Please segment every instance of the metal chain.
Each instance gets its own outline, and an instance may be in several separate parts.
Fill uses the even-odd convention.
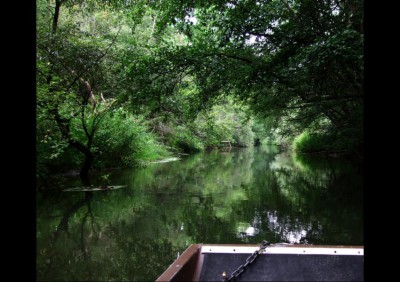
[[[264,252],[267,246],[271,244],[264,240],[260,245],[259,248],[259,250],[257,250],[251,255],[246,259],[246,263],[241,265],[231,274],[229,278],[228,279],[225,272],[221,275],[223,275],[223,281],[228,281],[235,280],[244,272],[248,265],[252,264],[262,252]]]

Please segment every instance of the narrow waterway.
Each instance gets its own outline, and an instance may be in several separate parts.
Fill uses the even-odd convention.
[[[107,180],[110,185],[127,185],[117,190],[86,192],[37,192],[37,281],[154,281],[191,243],[258,243],[262,241],[313,244],[363,245],[363,176],[355,163],[341,159],[292,155],[274,146],[260,147],[207,152],[183,157],[179,160],[163,163],[152,164],[145,168],[106,172],[93,176],[91,183],[96,186]],[[70,179],[60,184],[65,188],[81,186],[79,179]]]

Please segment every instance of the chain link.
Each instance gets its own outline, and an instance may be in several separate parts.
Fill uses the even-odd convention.
[[[223,276],[223,281],[228,281],[235,280],[244,272],[248,265],[252,264],[262,252],[264,252],[267,246],[271,244],[264,240],[260,245],[259,248],[259,250],[257,250],[251,255],[246,259],[246,263],[241,265],[233,272],[232,273],[229,278],[226,278],[226,274],[224,271]]]

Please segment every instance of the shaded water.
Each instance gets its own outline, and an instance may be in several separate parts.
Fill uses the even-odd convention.
[[[154,164],[142,169],[110,172],[109,180],[112,185],[127,185],[126,188],[108,191],[84,192],[51,192],[37,194],[37,281],[154,281],[191,243],[253,243],[258,244],[262,241],[315,244],[363,245],[363,189],[362,176],[355,165],[344,160],[289,155],[273,145],[253,148],[233,149],[228,152],[213,151],[184,157],[178,161]],[[79,180],[72,179],[62,185],[66,188],[81,186]],[[94,185],[100,184],[103,178],[99,176],[91,180]]]

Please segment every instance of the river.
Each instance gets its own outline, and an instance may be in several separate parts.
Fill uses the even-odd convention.
[[[259,147],[206,152],[182,157],[176,161],[151,164],[145,168],[102,172],[92,176],[91,184],[98,185],[107,180],[110,185],[127,185],[122,189],[90,192],[72,192],[54,191],[37,193],[37,241],[37,256],[36,275],[38,281],[154,281],[190,244],[197,243],[260,243],[263,239],[273,243],[281,242],[309,244],[346,245],[363,245],[363,175],[358,166],[347,160],[336,158],[328,158],[294,155],[275,146]],[[60,184],[64,188],[81,186],[79,179],[69,178]]]

